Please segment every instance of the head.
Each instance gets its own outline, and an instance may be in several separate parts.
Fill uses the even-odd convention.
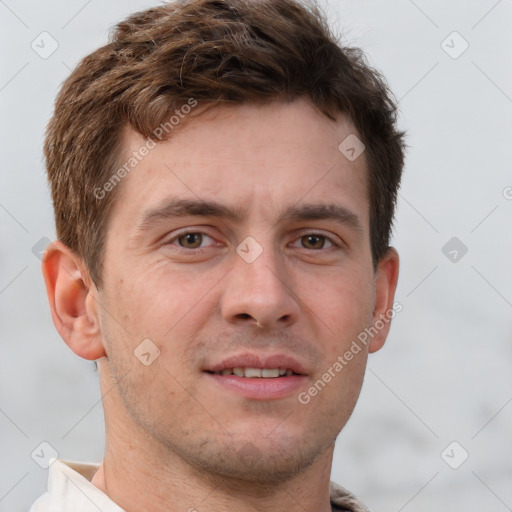
[[[367,65],[360,50],[339,45],[317,9],[289,0],[199,0],[172,2],[132,16],[117,26],[109,43],[84,59],[62,86],[47,133],[45,153],[59,240],[48,251],[42,263],[54,322],[65,340],[80,357],[100,361],[100,379],[113,379],[115,389],[104,403],[107,422],[115,416],[147,439],[198,468],[248,479],[283,479],[306,468],[331,446],[354,408],[362,384],[367,354],[381,348],[387,335],[398,273],[398,254],[388,246],[403,163],[403,134],[396,129],[396,107],[382,77]],[[264,398],[226,386],[215,372],[246,358],[249,366],[291,366],[296,374],[282,388],[290,391]],[[380,320],[384,327],[352,349],[360,334]],[[337,372],[334,363],[350,349],[354,356]]]

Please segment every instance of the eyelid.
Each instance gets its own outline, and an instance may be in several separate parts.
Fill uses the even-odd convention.
[[[171,237],[163,239],[162,245],[169,245],[177,247],[181,249],[189,252],[198,251],[206,248],[207,247],[192,248],[188,248],[182,247],[174,243],[179,239],[189,234],[199,234],[205,236],[209,238],[214,242],[216,241],[214,237],[206,232],[204,228],[200,227],[198,228],[190,227],[188,228],[184,228],[175,232]]]
[[[332,245],[334,247],[341,248],[345,246],[345,242],[338,236],[330,232],[327,233],[321,230],[313,228],[305,228],[299,232],[298,236],[294,235],[298,238],[294,238],[294,242],[301,239],[303,237],[309,235],[320,236],[328,240]],[[325,249],[316,249],[317,252],[324,250],[331,249],[332,247]]]
[[[172,237],[164,239],[163,245],[169,245],[177,247],[187,252],[200,251],[212,245],[212,243],[205,247],[193,248],[186,248],[175,244],[176,240],[189,234],[200,234],[209,238],[214,242],[218,242],[213,236],[208,233],[203,226],[183,228],[174,233]],[[309,235],[314,235],[323,237],[331,243],[332,247],[317,249],[311,249],[311,251],[319,252],[328,250],[333,248],[341,248],[345,246],[344,240],[330,232],[328,234],[321,230],[313,228],[304,228],[298,232],[294,234],[293,243],[297,242],[303,237]],[[308,250],[305,247],[301,249]]]

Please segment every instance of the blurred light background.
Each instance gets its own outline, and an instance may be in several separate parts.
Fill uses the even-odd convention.
[[[408,157],[398,208],[394,242],[402,258],[397,298],[404,310],[396,317],[385,349],[371,356],[359,405],[337,441],[332,478],[360,496],[372,510],[382,512],[447,510],[468,512],[512,510],[512,258],[512,0],[394,0],[331,0],[322,2],[334,27],[349,44],[364,48],[372,65],[383,72],[401,105],[400,126],[408,131]],[[104,446],[103,415],[95,365],[79,359],[62,342],[51,321],[38,257],[43,238],[54,239],[53,215],[41,155],[43,135],[59,86],[80,59],[107,41],[108,29],[130,13],[156,4],[151,0],[40,2],[29,0],[0,0],[0,147],[1,151],[0,230],[0,512],[24,512],[46,488],[47,472],[36,464],[30,455],[45,440],[65,459],[101,461]]]

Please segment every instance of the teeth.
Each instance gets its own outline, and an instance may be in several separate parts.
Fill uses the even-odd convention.
[[[225,375],[233,375],[241,377],[250,378],[276,378],[282,376],[289,376],[293,375],[293,371],[289,369],[282,368],[262,369],[247,367],[244,368],[240,367],[236,367],[231,369],[225,369],[218,373]]]
[[[245,377],[247,378],[262,377],[262,371],[261,369],[251,368],[245,368]]]
[[[261,376],[265,378],[275,378],[279,376],[279,369],[277,368],[273,369],[262,369],[261,372]]]

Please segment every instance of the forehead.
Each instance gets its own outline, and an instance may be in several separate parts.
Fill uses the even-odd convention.
[[[168,196],[224,203],[235,210],[245,212],[247,216],[259,214],[271,223],[274,216],[301,202],[339,204],[348,209],[355,210],[365,226],[368,221],[367,169],[364,153],[354,160],[349,160],[339,148],[340,144],[349,137],[357,136],[357,131],[347,118],[340,115],[336,122],[329,120],[315,109],[304,99],[288,103],[277,103],[260,106],[252,105],[216,107],[190,119],[184,118],[182,126],[165,141],[152,145],[131,129],[124,130],[120,160],[120,167],[147,145],[151,147],[123,179],[114,210],[130,223],[138,219],[144,210],[162,203]]]

